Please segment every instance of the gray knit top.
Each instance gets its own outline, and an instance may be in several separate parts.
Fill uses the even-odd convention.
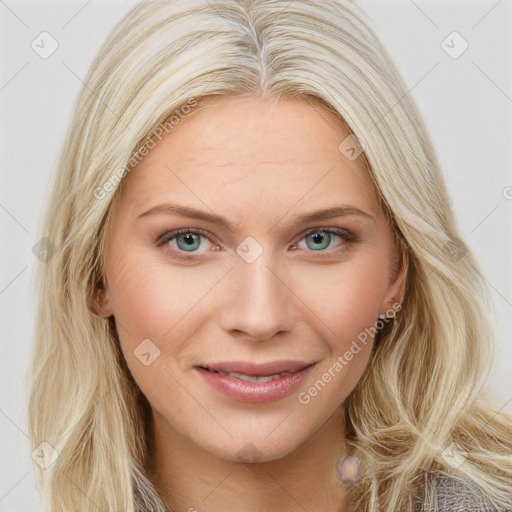
[[[463,480],[443,472],[438,472],[433,475],[435,482],[435,486],[427,486],[427,493],[423,498],[422,502],[419,502],[416,508],[416,512],[512,512],[512,488],[511,486],[510,507],[506,509],[498,508],[492,498],[484,493],[474,484]]]

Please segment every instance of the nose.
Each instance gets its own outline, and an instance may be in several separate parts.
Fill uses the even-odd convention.
[[[295,320],[295,312],[293,304],[294,294],[287,284],[286,277],[276,264],[264,253],[252,263],[247,263],[242,259],[238,260],[229,275],[230,284],[228,292],[228,298],[223,304],[220,316],[221,326],[225,331],[238,336],[245,336],[257,341],[263,341],[271,338],[280,332],[290,331]]]

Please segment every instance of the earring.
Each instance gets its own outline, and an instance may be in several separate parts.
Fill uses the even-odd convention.
[[[378,319],[387,321],[391,320],[395,318],[397,312],[399,312],[402,308],[402,304],[399,304],[394,311],[394,313],[392,316],[382,315],[378,315]]]

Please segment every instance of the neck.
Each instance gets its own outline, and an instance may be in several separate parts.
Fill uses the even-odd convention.
[[[224,512],[229,509],[250,512],[304,511],[341,512],[347,510],[346,499],[346,487],[336,476],[336,466],[344,454],[345,414],[341,408],[307,441],[283,458],[259,463],[242,463],[222,459],[196,445],[188,438],[175,431],[163,418],[153,411],[153,449],[151,471],[153,481],[169,511],[176,512],[200,511],[205,512]]]

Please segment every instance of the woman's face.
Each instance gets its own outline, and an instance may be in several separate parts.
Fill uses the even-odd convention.
[[[390,230],[361,157],[353,159],[349,140],[338,149],[348,135],[322,108],[300,100],[282,100],[273,107],[262,100],[226,98],[186,116],[124,179],[128,180],[115,209],[107,240],[105,290],[97,297],[96,312],[114,315],[124,357],[134,378],[151,405],[157,428],[226,460],[241,461],[250,446],[261,462],[283,457],[310,439],[337,410],[355,387],[369,359],[377,315],[387,313],[400,301],[404,276]],[[245,375],[229,375],[213,372],[214,368]],[[330,215],[318,213],[333,208]]]

